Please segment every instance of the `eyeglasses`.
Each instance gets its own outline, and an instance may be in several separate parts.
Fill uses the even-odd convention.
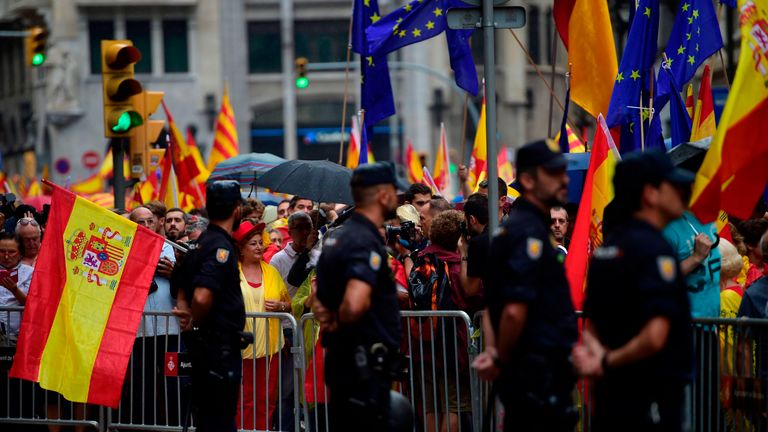
[[[24,226],[31,225],[35,227],[39,227],[39,225],[37,221],[31,218],[29,218],[25,217],[18,220],[17,225]]]

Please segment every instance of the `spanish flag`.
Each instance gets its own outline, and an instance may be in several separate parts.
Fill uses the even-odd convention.
[[[600,113],[607,113],[618,68],[612,28],[607,2],[603,0],[554,0],[553,12],[556,27],[568,51],[568,60],[571,65],[571,100],[595,117]]]
[[[364,146],[367,150],[367,163],[374,163],[375,159],[371,150],[370,146],[361,144],[364,137],[367,141],[367,134],[361,133],[358,116],[354,115],[352,118],[352,124],[349,143],[347,152],[346,167],[354,170],[360,163],[361,159],[360,151]]]
[[[208,162],[208,171],[212,171],[219,162],[235,156],[239,154],[239,147],[235,121],[235,116],[230,101],[227,87],[225,86],[222,102],[215,129],[214,141]]]
[[[576,309],[581,310],[584,298],[584,288],[588,263],[593,251],[603,243],[602,229],[604,209],[614,196],[612,180],[615,167],[620,157],[604,118],[599,114],[596,133],[582,195],[575,223],[569,252],[565,262],[566,275],[570,286],[572,299]]]
[[[445,194],[449,194],[451,190],[450,173],[450,165],[448,152],[446,131],[444,123],[441,123],[440,141],[434,167],[434,178],[435,184],[439,190],[444,192]]]
[[[44,388],[58,392],[71,401],[118,407],[123,381],[150,284],[159,258],[163,240],[159,235],[53,184],[52,205],[46,232],[31,284],[21,327],[17,349],[9,376],[37,382]]]
[[[422,183],[424,178],[423,173],[422,167],[423,167],[418,154],[414,150],[412,142],[408,139],[406,150],[406,165],[408,178],[408,182],[414,184],[418,183]]]
[[[768,183],[768,142],[765,135],[765,123],[768,118],[768,58],[752,47],[763,47],[768,34],[768,1],[740,0],[739,6],[741,29],[741,41],[740,56],[735,78],[715,135],[702,165],[697,173],[692,195],[691,209],[703,223],[715,221],[721,209],[733,217],[741,219],[749,218],[756,203]]]
[[[711,70],[709,65],[705,65],[703,74],[700,86],[698,99],[696,103],[694,115],[692,123],[692,131],[690,139],[691,143],[714,135],[716,131],[716,124],[711,84]]]
[[[693,119],[694,109],[695,103],[693,93],[693,85],[689,84],[687,88],[686,95],[685,104],[686,108],[689,118]]]
[[[469,175],[468,181],[471,190],[476,190],[478,184],[482,181],[481,176],[486,170],[487,162],[487,146],[486,123],[486,102],[484,97],[483,99],[482,106],[470,160]]]

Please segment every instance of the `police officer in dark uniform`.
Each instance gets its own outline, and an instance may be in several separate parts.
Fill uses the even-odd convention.
[[[490,331],[486,340],[486,350],[474,363],[482,378],[492,379],[498,375],[496,389],[505,409],[505,430],[572,431],[578,417],[571,397],[576,379],[568,357],[577,338],[577,324],[563,267],[550,231],[550,208],[564,203],[567,197],[568,178],[566,172],[567,161],[553,141],[539,141],[520,148],[517,153],[516,166],[522,195],[514,202],[508,219],[492,240],[490,259],[490,283],[485,289],[487,309],[486,314],[490,319]]]
[[[209,227],[198,239],[197,248],[189,253],[174,274],[174,285],[177,289],[178,308],[174,310],[185,330],[183,335],[193,363],[192,380],[192,398],[196,413],[195,419],[197,431],[236,431],[235,419],[241,379],[241,347],[244,342],[242,333],[245,323],[245,309],[240,287],[237,248],[230,234],[239,226],[242,200],[239,183],[235,181],[218,181],[207,185],[206,206],[210,219]]]
[[[660,232],[669,222],[680,217],[685,207],[680,190],[693,182],[694,174],[675,167],[663,152],[647,152],[628,155],[616,168],[614,179],[615,191],[613,225],[602,247],[595,251],[590,266],[584,311],[588,321],[583,336],[583,344],[574,348],[573,357],[576,367],[582,375],[595,377],[593,431],[682,431],[685,386],[691,381],[693,372],[693,355],[690,310],[686,287],[673,250]]]
[[[389,430],[391,382],[398,365],[398,352],[401,339],[400,315],[396,288],[389,269],[384,239],[379,231],[385,220],[396,217],[396,209],[398,204],[394,166],[388,161],[360,166],[354,171],[351,181],[352,193],[356,207],[351,217],[325,240],[317,266],[317,294],[313,310],[321,325],[323,345],[327,348],[325,363],[326,380],[330,391],[330,421],[332,431],[368,431]]]

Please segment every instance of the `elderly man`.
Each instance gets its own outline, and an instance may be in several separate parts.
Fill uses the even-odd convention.
[[[28,217],[24,217],[19,219],[16,226],[15,233],[19,242],[23,247],[24,254],[20,263],[30,266],[34,268],[40,250],[41,244],[42,230],[39,224],[34,218]]]

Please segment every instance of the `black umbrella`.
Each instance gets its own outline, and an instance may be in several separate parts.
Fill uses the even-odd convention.
[[[276,192],[294,195],[320,202],[327,202],[347,204],[353,204],[350,183],[352,173],[350,169],[326,160],[292,160],[283,163],[266,172],[259,180],[259,186]]]

